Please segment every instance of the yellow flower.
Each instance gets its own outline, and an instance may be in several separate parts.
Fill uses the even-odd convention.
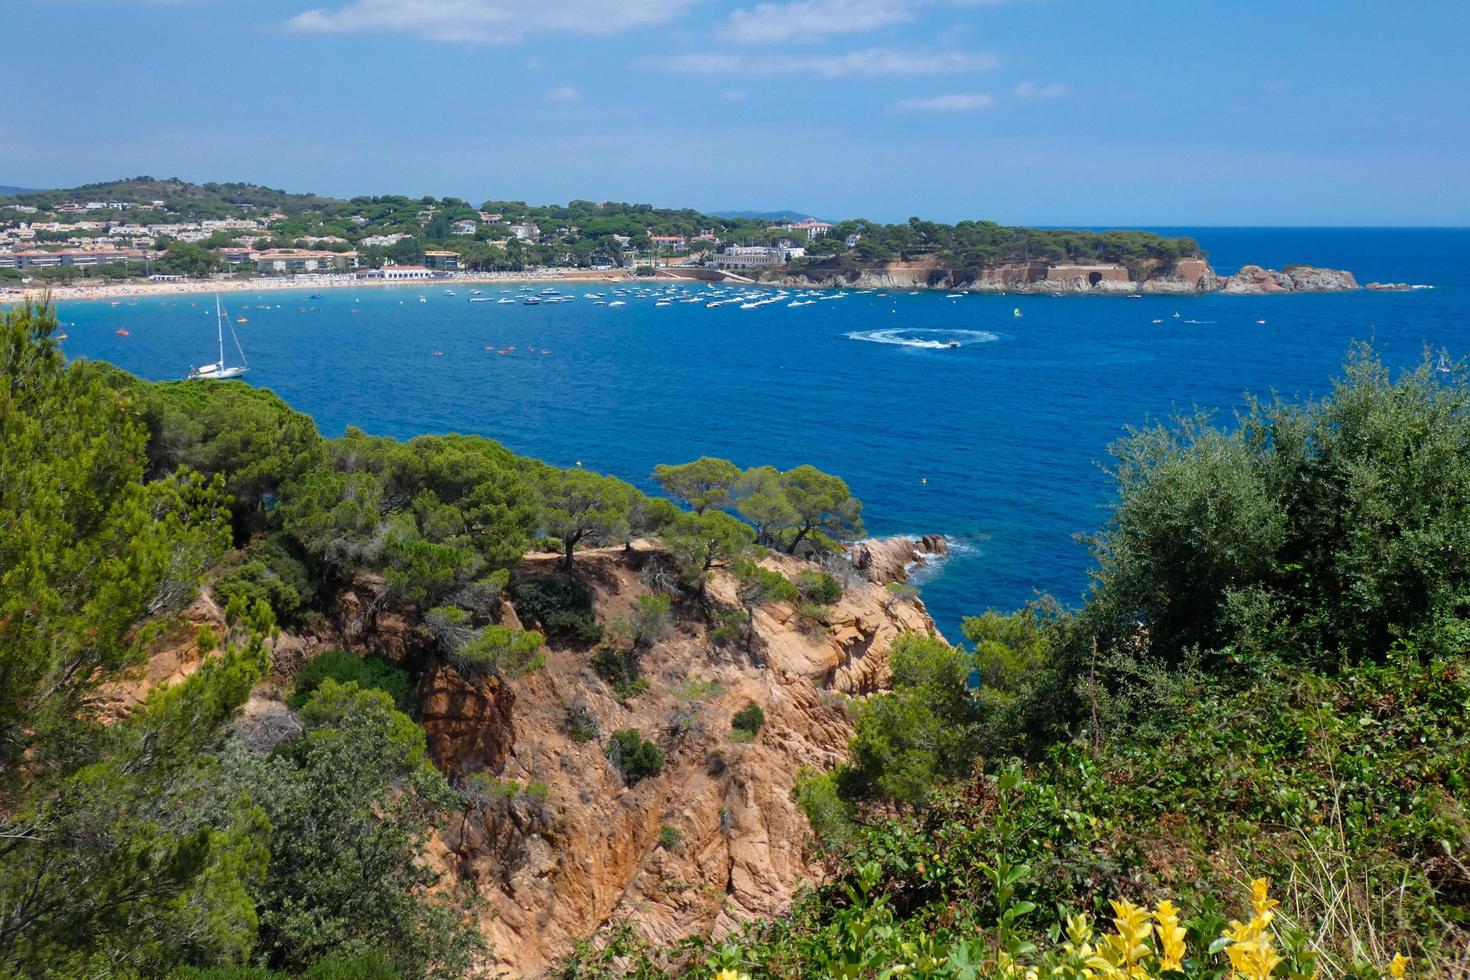
[[[747,975],[728,968],[720,971],[716,974],[714,980],[751,980]]]
[[[1268,907],[1262,914],[1253,917],[1249,923],[1232,922],[1226,934],[1233,942],[1225,949],[1235,975],[1243,980],[1266,980],[1283,959],[1275,951],[1266,928],[1272,913]]]
[[[1144,976],[1145,972],[1139,963],[1150,952],[1145,942],[1151,933],[1150,914],[1147,909],[1136,906],[1125,899],[1109,901],[1114,911],[1114,934],[1103,937],[1104,954],[1114,967],[1119,968],[1126,977]]]
[[[1160,971],[1180,970],[1185,952],[1185,942],[1186,930],[1179,925],[1179,912],[1172,902],[1166,899],[1159,902],[1155,912],[1157,922],[1156,927],[1161,949]]]
[[[1262,877],[1252,880],[1252,907],[1256,916],[1264,920],[1267,925],[1274,916],[1274,909],[1278,908],[1280,903],[1269,898],[1270,879]]]
[[[1387,966],[1387,973],[1395,980],[1402,980],[1406,975],[1410,961],[1400,953],[1396,953]]]

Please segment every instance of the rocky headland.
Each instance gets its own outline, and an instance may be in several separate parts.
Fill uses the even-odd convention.
[[[803,619],[794,604],[778,603],[756,609],[754,646],[715,642],[709,621],[694,608],[677,606],[673,623],[641,655],[648,690],[622,701],[590,666],[590,649],[556,640],[546,643],[545,666],[517,680],[465,675],[436,658],[433,639],[411,608],[394,608],[379,578],[363,575],[337,593],[326,622],[312,635],[278,634],[272,641],[272,675],[253,694],[234,730],[245,743],[262,750],[302,730],[283,700],[303,664],[334,646],[380,654],[408,666],[416,674],[419,716],[434,763],[455,783],[474,773],[546,791],[509,796],[470,814],[448,814],[423,858],[485,900],[481,928],[495,953],[492,972],[509,976],[543,976],[579,942],[606,926],[626,924],[647,940],[662,944],[693,935],[721,937],[751,918],[783,915],[800,888],[821,878],[807,826],[791,795],[802,768],[826,769],[843,760],[854,729],[849,703],[889,684],[888,652],[903,632],[938,633],[917,596],[884,587],[907,576],[907,567],[946,550],[942,536],[864,541],[853,549],[863,571],[847,576],[843,595],[818,622]],[[637,597],[651,593],[650,571],[662,559],[655,543],[640,540],[632,546],[578,552],[575,576],[592,590],[599,621],[631,616]],[[135,682],[110,689],[117,712],[196,670],[203,659],[194,641],[198,625],[223,628],[223,613],[206,594],[190,607],[177,629],[157,642]],[[609,735],[632,728],[657,744],[665,760],[661,771],[630,786],[605,754]],[[766,722],[753,739],[732,738],[731,716],[753,702],[761,707]],[[715,602],[737,609],[736,580],[717,570],[708,588]],[[556,555],[532,553],[515,571],[518,579],[554,571]],[[792,578],[811,563],[771,554],[762,563]],[[498,617],[504,625],[521,622],[512,602],[503,602]]]
[[[1156,263],[1139,266],[1035,262],[1006,264],[973,272],[951,269],[935,261],[894,262],[855,271],[826,273],[818,268],[771,273],[765,280],[781,286],[878,289],[936,289],[959,292],[1052,295],[1192,295],[1216,293],[1233,295],[1306,292],[1348,292],[1361,288],[1352,272],[1293,264],[1280,271],[1249,264],[1230,276],[1219,275],[1204,258],[1184,258],[1167,265]]]
[[[943,535],[929,534],[918,538],[902,536],[869,539],[853,543],[847,551],[854,569],[864,574],[870,582],[880,585],[892,583],[907,583],[912,569],[949,554],[948,544]]]

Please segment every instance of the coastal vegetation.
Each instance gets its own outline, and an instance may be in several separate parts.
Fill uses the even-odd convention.
[[[550,641],[600,699],[638,704],[648,655],[695,617],[721,656],[761,667],[757,612],[783,603],[820,629],[844,598],[843,545],[862,533],[861,505],[841,478],[802,465],[785,471],[708,458],[655,470],[665,501],[611,476],[550,467],[477,436],[431,436],[400,442],[352,430],[331,439],[273,395],[236,383],[148,383],[104,365],[62,359],[50,309],[23,305],[0,322],[0,974],[23,976],[442,977],[469,976],[486,955],[479,902],[423,858],[434,831],[510,805],[534,812],[547,787],[435,767],[421,714],[424,678],[448,676],[482,694],[545,676]],[[1043,598],[1020,611],[985,611],[965,622],[963,644],[911,633],[891,645],[887,688],[834,706],[854,730],[845,764],[807,773],[794,792],[814,835],[809,856],[825,873],[790,913],[721,938],[652,947],[614,924],[564,963],[564,976],[1131,977],[1444,976],[1470,963],[1470,792],[1470,385],[1427,364],[1397,376],[1359,349],[1330,397],[1315,402],[1257,401],[1228,428],[1200,415],[1136,430],[1114,448],[1115,507],[1093,538],[1094,587],[1077,610]],[[414,658],[328,649],[296,671],[273,723],[246,705],[269,679],[271,643],[283,626],[335,635],[336,601],[356,589],[433,640]],[[563,728],[629,787],[656,781],[674,757],[654,731],[568,709]],[[593,599],[594,546],[637,543],[647,588],[601,619]],[[794,735],[744,694],[717,732],[723,751],[758,753]],[[159,643],[182,634],[202,655],[197,670],[121,699]],[[695,709],[723,688],[691,677],[677,691]],[[680,827],[652,820],[651,839],[666,851],[683,847]],[[202,590],[220,607],[220,626],[190,618]]]
[[[912,218],[905,223],[885,224],[862,219],[842,220],[811,240],[787,220],[712,214],[640,204],[575,200],[560,206],[491,199],[475,204],[457,197],[366,196],[343,200],[237,183],[192,183],[141,177],[62,190],[33,192],[0,199],[0,233],[38,222],[46,226],[26,240],[31,246],[92,243],[126,244],[146,238],[155,254],[149,263],[44,267],[30,273],[45,279],[136,276],[149,272],[197,277],[229,268],[219,250],[304,248],[330,253],[355,252],[364,268],[424,263],[429,252],[454,252],[456,268],[473,271],[517,271],[542,267],[617,267],[652,275],[657,259],[679,256],[700,260],[729,245],[801,245],[808,252],[789,266],[791,273],[821,279],[891,262],[931,258],[952,270],[956,286],[1002,263],[1053,262],[1105,262],[1125,265],[1135,272],[1167,271],[1178,258],[1203,255],[1196,241],[1137,231],[1081,231],[1003,226],[989,221],[963,221],[952,225]],[[145,237],[131,231],[122,242],[112,227],[158,229]],[[87,203],[125,205],[127,209],[86,210]],[[203,226],[205,221],[238,223],[240,227]],[[20,277],[21,269],[0,269],[0,275]],[[35,214],[8,209],[13,205],[37,209]]]
[[[616,933],[569,960],[566,975],[656,976],[692,958],[698,976],[1245,977],[1456,975],[1470,958],[1467,781],[1470,777],[1470,554],[1465,500],[1470,499],[1470,388],[1427,364],[1397,377],[1360,348],[1330,397],[1310,403],[1258,402],[1229,430],[1196,416],[1138,430],[1114,447],[1118,496],[1112,517],[1092,539],[1096,583],[1083,607],[1072,612],[1045,598],[1016,613],[987,612],[964,623],[966,646],[910,635],[891,650],[892,689],[858,702],[849,762],[829,772],[810,772],[796,790],[829,876],[784,919],[754,923],[726,941],[652,950]]]
[[[625,665],[627,698],[638,694],[637,659],[670,625],[670,594],[643,596],[627,618],[599,624],[574,559],[579,548],[667,530],[691,587],[720,562],[746,561],[755,530],[727,513],[686,511],[607,476],[548,467],[479,437],[441,436],[398,442],[352,430],[332,440],[270,393],[235,384],[149,384],[107,365],[63,360],[51,309],[27,305],[4,311],[0,331],[0,810],[0,973],[25,976],[154,976],[231,964],[323,976],[369,963],[380,975],[458,977],[483,953],[473,902],[417,860],[434,828],[478,790],[464,780],[451,784],[429,761],[413,685],[428,665],[338,650],[320,653],[296,674],[285,724],[249,721],[241,712],[270,669],[268,645],[281,626],[329,630],[332,597],[363,582],[381,582],[381,600],[412,615],[435,640],[432,656],[465,676],[507,682],[541,668],[543,632],[499,621],[505,594],[545,632],[593,645]],[[136,709],[118,701],[160,641],[183,633],[204,662],[176,684],[146,688]],[[608,755],[633,785],[663,766],[656,744],[622,729],[612,735]],[[834,479],[806,468],[789,486],[792,514],[858,502],[832,498]],[[560,571],[511,582],[510,573],[527,552],[539,546],[560,554]],[[223,608],[223,632],[186,615],[203,586]],[[806,531],[806,547],[836,547],[839,539]],[[830,492],[823,504],[804,503],[814,482]],[[717,617],[717,604],[700,590],[696,603]]]

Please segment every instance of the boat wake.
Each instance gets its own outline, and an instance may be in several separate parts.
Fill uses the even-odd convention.
[[[886,328],[877,330],[859,331],[846,334],[846,338],[867,342],[935,350],[993,342],[999,339],[999,334],[988,331],[957,329]]]

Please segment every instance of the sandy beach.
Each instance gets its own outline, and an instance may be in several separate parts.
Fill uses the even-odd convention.
[[[15,288],[0,288],[0,305],[42,300],[48,296],[52,302],[67,302],[176,295],[307,289],[366,288],[386,286],[442,289],[458,285],[558,281],[621,281],[631,279],[631,272],[624,270],[592,270],[569,268],[548,268],[521,272],[489,273],[457,273],[431,279],[398,281],[343,275],[315,275],[208,279],[177,282],[124,282],[89,284],[47,285],[30,284]]]

